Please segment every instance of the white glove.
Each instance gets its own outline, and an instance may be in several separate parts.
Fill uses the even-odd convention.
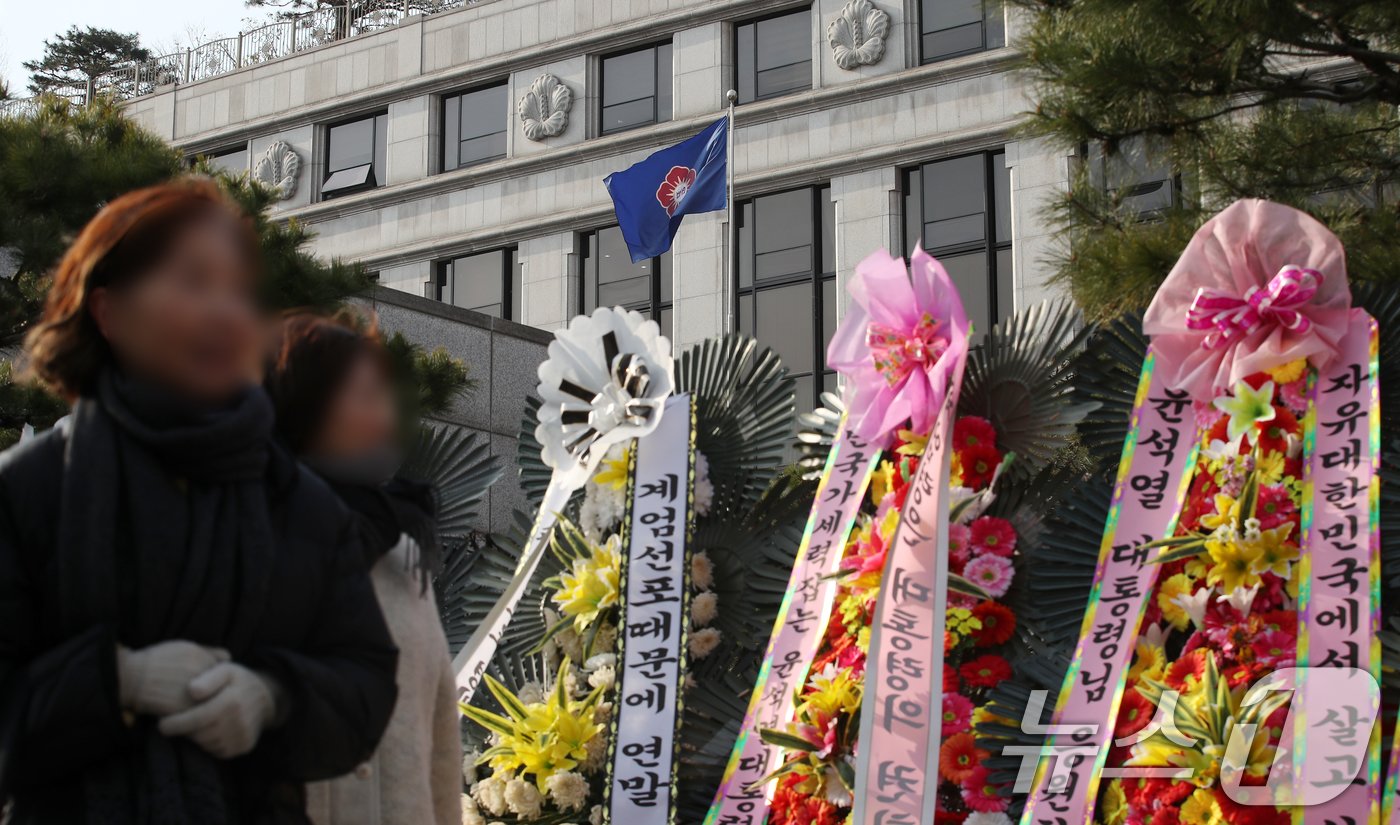
[[[222,759],[231,759],[247,753],[254,748],[262,732],[276,717],[280,688],[270,679],[239,664],[227,662],[218,665],[193,679],[188,685],[189,693],[199,704],[185,711],[163,718],[158,725],[161,733],[169,737],[186,736],[212,755]]]
[[[188,693],[191,681],[220,663],[230,660],[230,654],[223,649],[206,647],[184,640],[173,640],[134,650],[121,646],[117,647],[117,666],[120,702],[122,707],[138,714],[164,716],[194,707],[196,700]]]

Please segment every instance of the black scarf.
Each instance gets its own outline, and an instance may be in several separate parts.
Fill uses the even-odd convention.
[[[271,404],[260,388],[250,389],[222,410],[201,409],[154,387],[109,371],[100,378],[95,396],[80,398],[73,413],[66,454],[58,544],[62,622],[75,633],[100,623],[117,629],[122,643],[135,649],[171,638],[230,649],[235,657],[249,648],[268,593],[274,542],[265,483],[273,418]],[[144,758],[131,765],[105,765],[90,773],[85,782],[90,822],[139,825],[225,825],[237,801],[228,798],[223,765],[188,740],[163,738],[147,719],[136,729]]]
[[[361,527],[361,542],[366,554],[366,567],[371,567],[406,534],[414,541],[415,553],[409,560],[418,570],[422,592],[426,593],[432,577],[439,572],[441,562],[440,544],[436,526],[438,507],[436,491],[431,485],[397,477],[384,484],[373,485],[342,480],[334,471],[312,464],[328,482],[350,510],[354,512]]]

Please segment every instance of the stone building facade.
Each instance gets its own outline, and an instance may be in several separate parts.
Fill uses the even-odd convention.
[[[1046,259],[1054,243],[1040,214],[1044,202],[1068,184],[1070,158],[1016,131],[1029,104],[1025,82],[1013,69],[1019,20],[994,0],[487,0],[200,81],[161,89],[127,104],[134,119],[187,151],[282,187],[281,216],[310,224],[318,253],[365,262],[383,286],[550,331],[599,303],[628,305],[655,316],[680,349],[730,328],[750,332],[779,351],[799,377],[801,407],[835,382],[824,364],[824,343],[845,306],[844,283],[863,256],[881,247],[908,252],[919,240],[949,266],[979,327],[1048,296]],[[668,255],[633,265],[622,246],[603,178],[723,117],[730,88],[738,91],[734,136],[736,241],[724,212],[687,217]],[[520,413],[494,409],[509,429]]]

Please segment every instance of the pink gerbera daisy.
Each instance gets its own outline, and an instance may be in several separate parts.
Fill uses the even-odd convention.
[[[1017,538],[1015,530],[1008,520],[990,516],[985,516],[973,521],[970,529],[973,552],[979,555],[992,555],[1008,557],[1014,553]]]
[[[985,766],[979,765],[969,773],[962,783],[961,793],[964,803],[975,812],[990,813],[1003,811],[1008,807],[1009,799],[1000,795],[996,786],[991,784],[988,779],[989,772]]]
[[[1254,640],[1251,646],[1259,661],[1271,667],[1285,667],[1292,666],[1296,659],[1297,640],[1294,635],[1280,630],[1270,630],[1262,634]]]
[[[1297,512],[1296,507],[1288,493],[1287,489],[1282,485],[1275,486],[1260,486],[1256,510],[1256,516],[1260,522],[1260,528],[1264,530],[1273,529],[1293,519]]]
[[[975,558],[965,565],[962,576],[994,598],[1000,597],[1006,593],[1013,578],[1013,567],[1010,559],[993,555],[983,555]]]
[[[972,715],[975,707],[972,701],[959,693],[948,693],[943,696],[942,713],[942,737],[947,737],[964,732],[970,729]]]
[[[961,524],[949,524],[949,553],[953,568],[958,569],[971,559],[973,553],[972,540],[972,531],[968,526]]]

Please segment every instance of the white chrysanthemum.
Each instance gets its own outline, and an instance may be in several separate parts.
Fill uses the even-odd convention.
[[[526,683],[518,690],[517,695],[521,702],[526,705],[543,703],[549,691],[545,685],[539,682],[531,681]]]
[[[462,763],[462,776],[467,787],[470,787],[477,782],[479,772],[477,762],[480,756],[480,752],[475,749],[465,752]]]
[[[601,543],[604,538],[615,531],[625,514],[625,489],[617,489],[609,485],[599,485],[591,482],[585,486],[585,495],[579,511],[579,527],[590,540]]]
[[[695,516],[705,516],[709,514],[713,503],[714,495],[714,487],[710,478],[708,459],[701,452],[697,451],[695,462],[694,502]]]
[[[603,806],[599,805],[595,805],[591,808],[589,819],[590,825],[603,825],[605,812]]]
[[[505,801],[511,812],[520,817],[529,818],[539,817],[544,799],[534,784],[516,777],[508,782],[505,789]]]
[[[469,795],[463,793],[461,797],[462,817],[462,825],[485,825],[486,821],[480,812],[478,807]]]
[[[505,814],[507,810],[507,806],[505,798],[506,782],[499,777],[494,775],[471,786],[471,796],[480,807],[496,817]]]
[[[692,624],[697,627],[702,627],[711,623],[717,616],[718,597],[713,591],[704,591],[693,598],[691,605],[691,616]]]
[[[695,659],[703,659],[712,653],[718,646],[721,640],[721,632],[715,628],[704,628],[691,634],[689,638],[689,653]]]
[[[596,773],[604,767],[607,758],[608,736],[604,735],[591,737],[585,745],[585,757],[581,766],[583,771],[591,774]]]
[[[580,661],[583,657],[583,647],[582,640],[577,632],[570,626],[557,633],[551,640],[558,648],[560,653],[573,661]],[[559,619],[551,619],[549,623],[554,624]]]
[[[964,821],[964,825],[1011,825],[1011,820],[1005,813],[999,812],[971,812]]]
[[[571,811],[581,811],[588,800],[589,787],[587,781],[579,774],[572,771],[560,771],[553,774],[546,779],[546,785],[550,798],[560,810]]]
[[[617,630],[616,626],[610,623],[604,623],[599,629],[596,635],[592,649],[594,653],[603,652],[611,652],[616,650],[617,642]]]
[[[709,590],[713,584],[713,563],[704,551],[693,554],[691,562],[691,577],[693,586],[700,590]]]
[[[608,690],[614,685],[616,676],[614,667],[610,666],[607,666],[598,668],[589,674],[588,683],[593,689],[599,689]]]

